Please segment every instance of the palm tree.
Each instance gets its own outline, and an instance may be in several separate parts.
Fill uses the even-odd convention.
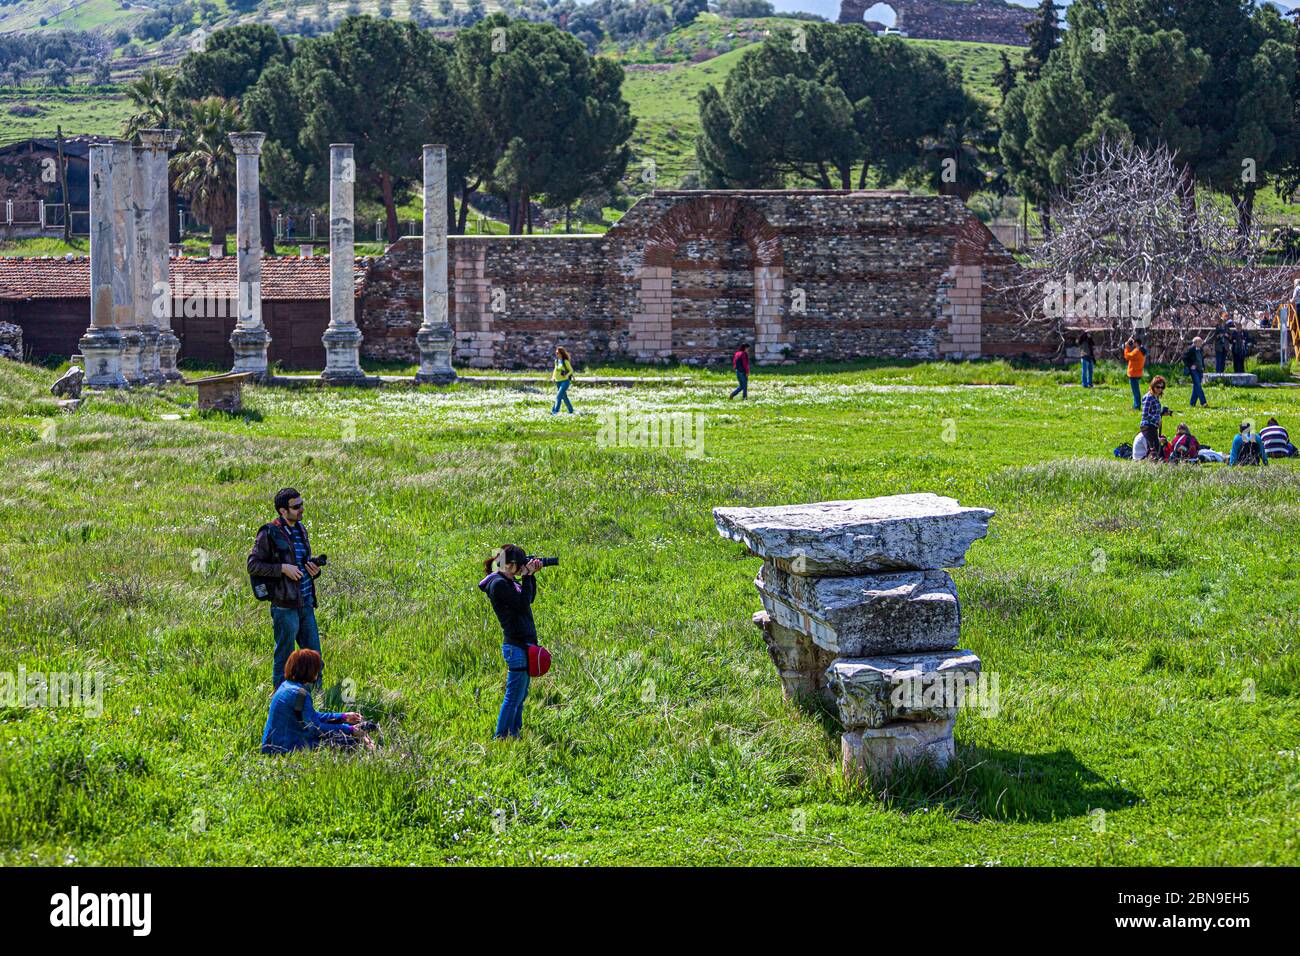
[[[965,202],[974,193],[986,185],[990,177],[985,168],[994,141],[983,111],[974,111],[947,123],[938,134],[925,137],[921,146],[928,159],[926,164],[930,183],[940,195],[957,195]],[[953,174],[951,180],[944,172]]]
[[[140,77],[128,84],[127,97],[134,110],[126,123],[124,134],[125,138],[135,141],[140,130],[149,129],[177,128],[183,111],[183,106],[173,94],[174,73],[160,69],[145,69]],[[178,157],[174,152],[169,167],[168,199],[169,215],[169,241],[180,241],[178,208],[174,168]]]
[[[178,115],[184,110],[173,95],[174,76],[171,72],[160,69],[148,69],[127,86],[127,97],[134,111],[127,121],[124,136],[129,139],[134,139],[140,130],[147,129],[175,128]]]
[[[236,100],[213,96],[190,103],[180,124],[183,152],[172,161],[172,173],[177,190],[188,199],[195,215],[211,227],[213,245],[224,246],[228,230],[234,223],[236,208],[236,158],[227,134],[247,130]]]

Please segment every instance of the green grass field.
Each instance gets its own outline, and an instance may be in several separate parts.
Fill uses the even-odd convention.
[[[1072,386],[1075,373],[991,363],[756,370],[748,403],[726,401],[731,379],[721,373],[672,369],[686,384],[622,389],[575,385],[576,416],[549,416],[550,388],[460,385],[444,390],[247,390],[244,416],[197,416],[191,387],[91,399],[76,416],[60,416],[47,390],[53,371],[0,360],[0,672],[105,672],[102,717],[55,707],[0,709],[0,862],[11,864],[446,864],[1297,864],[1300,691],[1295,541],[1300,477],[1290,460],[1259,469],[1147,466],[1110,457],[1137,428],[1119,366],[1104,366],[1091,393]],[[934,491],[998,513],[955,577],[964,612],[962,640],[1000,680],[997,716],[964,713],[957,725],[958,760],[946,770],[902,775],[882,794],[843,783],[835,728],[784,699],[752,617],[758,561],[714,532],[711,507],[789,503],[917,491]],[[270,759],[257,752],[271,684],[269,612],[249,595],[244,560],[274,490],[291,482],[303,492],[315,549],[331,557],[319,590],[328,699],[355,685],[357,707],[383,724],[384,745],[372,755],[309,753]],[[483,557],[505,540],[562,560],[541,573],[536,619],[556,666],[533,684],[519,744],[490,742],[504,677],[498,624],[476,586]],[[1223,450],[1242,416],[1300,424],[1296,389],[1210,390],[1211,408],[1183,414],[1204,443]],[[603,412],[701,414],[704,449],[602,447]],[[1189,386],[1175,381],[1166,400],[1183,409]]]

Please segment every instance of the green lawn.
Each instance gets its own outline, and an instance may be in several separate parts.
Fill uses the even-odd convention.
[[[1145,466],[1110,457],[1137,428],[1119,366],[1104,366],[1091,393],[1073,386],[1072,370],[1018,370],[1001,363],[756,370],[748,403],[726,401],[727,375],[674,369],[688,384],[627,389],[574,386],[575,417],[549,416],[550,388],[459,385],[447,390],[247,390],[245,416],[196,416],[190,387],[93,399],[75,416],[61,417],[47,391],[53,371],[0,360],[0,672],[104,671],[103,717],[56,708],[0,710],[0,863],[115,863],[1296,864],[1300,699],[1295,541],[1300,477],[1289,460],[1260,469]],[[928,490],[997,510],[988,533],[954,574],[964,611],[962,640],[1000,680],[997,716],[962,715],[957,724],[958,759],[946,772],[909,774],[881,795],[842,782],[835,729],[784,699],[752,617],[758,561],[714,532],[710,509],[879,495]],[[384,746],[372,755],[312,753],[272,759],[257,753],[270,687],[270,618],[249,595],[244,556],[278,486],[301,489],[316,550],[329,555],[320,614],[329,698],[355,685],[358,708],[384,725]],[[556,666],[532,686],[521,743],[490,742],[504,676],[498,626],[476,584],[482,558],[505,540],[562,560],[541,573],[536,619]],[[1296,389],[1210,390],[1211,408],[1184,413],[1189,387],[1176,381],[1167,398],[1204,442],[1222,450],[1242,416],[1300,425]],[[603,448],[600,416],[618,411],[703,415],[703,456],[672,448]]]

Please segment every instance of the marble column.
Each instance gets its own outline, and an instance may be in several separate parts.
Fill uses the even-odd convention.
[[[127,382],[121,371],[123,341],[114,321],[112,278],[113,262],[113,218],[112,145],[107,143],[95,143],[89,149],[90,284],[91,300],[91,324],[78,343],[86,368],[86,386],[101,388],[126,386]]]
[[[176,129],[141,130],[139,136],[146,151],[143,156],[146,172],[144,178],[150,206],[149,242],[147,255],[149,264],[148,283],[152,325],[157,334],[157,382],[178,382],[182,377],[176,365],[181,343],[171,326],[174,299],[170,283],[169,202],[169,152],[175,148],[181,134]]]
[[[423,150],[424,206],[423,215],[423,322],[416,336],[420,354],[420,367],[415,377],[417,383],[449,384],[456,381],[457,376],[451,365],[452,347],[452,331],[448,322],[447,160],[446,145],[424,145]]]
[[[155,291],[153,287],[152,234],[154,197],[150,182],[151,168],[151,150],[143,143],[132,148],[131,202],[130,206],[132,244],[134,328],[141,336],[141,347],[139,361],[141,384],[161,384],[165,381],[159,366],[159,332],[154,316]]]
[[[129,386],[145,385],[146,379],[142,369],[142,357],[145,341],[139,326],[139,310],[137,306],[137,254],[135,222],[136,165],[134,148],[128,141],[115,141],[111,148],[113,210],[112,278],[114,323],[122,337],[122,372]]]
[[[322,374],[322,381],[334,384],[360,384],[367,380],[359,364],[359,351],[362,335],[355,322],[354,184],[356,179],[353,144],[330,144],[330,323],[322,338],[326,353],[326,367]]]
[[[228,134],[236,155],[237,213],[237,244],[238,314],[236,327],[230,340],[234,355],[233,372],[252,372],[260,380],[268,375],[268,349],[271,339],[262,321],[260,279],[262,249],[260,231],[259,186],[259,156],[265,132],[244,132]]]

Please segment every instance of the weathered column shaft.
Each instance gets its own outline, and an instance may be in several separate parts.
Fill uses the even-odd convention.
[[[121,372],[122,339],[114,324],[112,275],[113,267],[113,229],[112,146],[108,144],[93,144],[89,151],[91,325],[78,344],[86,366],[86,384],[91,387],[122,387],[127,384]]]
[[[271,339],[262,321],[260,280],[262,250],[261,245],[259,187],[259,155],[266,134],[258,131],[228,134],[236,155],[237,219],[237,259],[238,301],[237,324],[231,338],[234,361],[233,371],[250,372],[261,378],[268,372],[268,349]]]
[[[159,385],[165,380],[160,369],[159,350],[159,329],[154,315],[155,305],[153,246],[153,205],[156,199],[152,185],[152,148],[143,144],[132,148],[132,187],[131,210],[135,318],[133,324],[142,336],[140,359],[140,377],[142,382]]]
[[[144,178],[150,207],[148,257],[151,322],[157,331],[158,381],[176,381],[182,378],[176,365],[181,343],[172,329],[173,291],[170,284],[169,203],[169,153],[177,144],[180,134],[176,129],[142,130],[139,137],[148,151],[143,155],[147,173]]]
[[[417,382],[448,384],[456,381],[456,374],[451,365],[452,333],[448,320],[447,155],[445,146],[434,144],[423,146],[424,207],[423,212],[423,321],[416,337],[420,352],[420,367],[416,377]]]
[[[425,146],[423,153],[424,200],[423,205],[423,327],[434,328],[448,325],[448,228],[446,204],[446,149],[442,146]]]
[[[128,141],[117,141],[111,147],[113,210],[112,276],[114,324],[122,336],[122,373],[130,386],[144,384],[141,362],[144,339],[138,327],[137,290],[136,279],[137,271],[134,204],[135,196],[135,165],[134,149]]]
[[[326,367],[321,375],[324,381],[337,383],[360,383],[366,379],[360,367],[359,352],[362,337],[355,321],[355,291],[354,198],[355,164],[353,144],[330,144],[330,266],[331,314],[329,327],[322,338],[326,351]]]

